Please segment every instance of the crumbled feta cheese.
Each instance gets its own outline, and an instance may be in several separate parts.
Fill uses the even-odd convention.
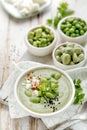
[[[19,8],[17,7],[21,7],[20,6],[23,1],[24,0],[19,0],[13,3],[14,7]]]
[[[35,87],[39,85],[40,84],[40,80],[38,79],[36,78],[38,77],[32,77],[32,86]]]
[[[36,90],[35,89],[32,93],[33,96],[38,96],[38,91]]]
[[[26,84],[25,88],[27,89],[31,88],[31,84]]]
[[[4,0],[8,3],[12,4],[17,1],[15,0]]]
[[[23,14],[23,16],[29,13],[29,11],[25,8],[24,8],[19,11],[22,16]]]
[[[46,88],[47,92],[49,89],[50,88]]]
[[[22,83],[22,86],[25,86],[25,83]]]
[[[21,0],[16,2],[15,1],[14,6],[19,10],[26,8],[26,10],[28,6],[32,6],[32,1],[27,2],[23,0]]]
[[[26,83],[30,83],[31,81],[30,80],[26,80]]]
[[[33,12],[37,11],[39,8],[40,7],[38,3],[35,3],[31,0],[27,1],[29,0],[4,0],[7,2],[11,4],[18,10],[21,15],[26,15]]]
[[[23,3],[21,4],[16,8],[19,10],[21,10],[26,9],[27,11],[28,5],[24,5]],[[30,3],[30,5],[31,5],[31,4]]]
[[[35,12],[36,11],[39,9],[39,4],[34,4],[33,3],[31,12]]]
[[[32,79],[33,82],[36,82],[37,81],[37,77],[33,76]]]
[[[47,2],[45,1],[47,0],[33,0],[34,3],[37,3],[41,5]]]

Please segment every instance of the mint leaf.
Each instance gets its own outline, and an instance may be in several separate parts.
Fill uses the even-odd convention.
[[[60,3],[59,7],[60,5],[60,8],[67,9],[68,7],[68,3],[67,2],[64,2]]]
[[[76,90],[75,91],[74,101],[73,104],[81,104],[84,99],[85,95],[83,92],[83,88],[81,86],[81,80],[79,79],[74,79],[74,82],[73,80],[75,87]]]
[[[53,24],[55,29],[56,29],[61,18],[61,17],[56,16],[54,19],[54,20]]]
[[[52,25],[53,20],[52,19],[48,19],[47,22],[48,25]]]
[[[82,88],[78,88],[77,90],[76,88],[75,95],[76,96],[77,96],[84,90]]]

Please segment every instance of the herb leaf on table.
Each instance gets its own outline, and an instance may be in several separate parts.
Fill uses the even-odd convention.
[[[73,81],[74,83],[76,91],[75,89],[75,95],[73,104],[81,104],[84,99],[85,95],[83,92],[83,90],[81,86],[81,80],[80,79],[76,79]]]
[[[58,8],[57,7],[57,12],[56,16],[52,19],[48,19],[47,22],[47,24],[51,26],[52,24],[56,30],[58,25],[58,24],[61,19],[65,17],[74,13],[74,10],[69,9],[68,7],[68,3],[67,2],[64,2],[60,3],[60,4]]]

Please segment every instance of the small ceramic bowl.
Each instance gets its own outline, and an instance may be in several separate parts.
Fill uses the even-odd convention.
[[[35,55],[36,56],[45,56],[51,53],[55,46],[56,42],[56,36],[55,32],[52,28],[47,26],[48,25],[38,25],[34,27],[33,27],[30,29],[28,31],[26,35],[25,43],[27,47],[27,48],[31,54]],[[36,47],[31,44],[28,39],[28,36],[29,34],[32,30],[40,28],[42,26],[44,26],[52,32],[54,36],[54,38],[52,42],[52,44],[51,42],[48,46],[42,47]]]
[[[16,99],[19,105],[32,116],[35,117],[40,118],[47,117],[51,117],[55,116],[69,107],[69,106],[72,102],[74,97],[75,92],[75,88],[72,80],[68,75],[67,73],[55,67],[48,65],[44,65],[36,67],[35,67],[28,70],[24,72],[20,75],[16,81],[14,90]],[[56,83],[58,82],[59,84],[58,91],[59,95],[59,99],[57,101],[54,97],[53,99],[54,103],[56,101],[57,105],[60,100],[61,102],[59,106],[58,106],[59,108],[54,111],[53,112],[52,108],[47,105],[49,107],[47,108],[45,107],[43,103],[42,104],[40,103],[34,103],[30,102],[30,98],[32,98],[28,96],[28,98],[25,94],[25,90],[26,86],[24,86],[24,81],[26,84],[25,80],[26,75],[30,76],[28,75],[32,74],[33,75],[35,80],[35,76],[45,76],[45,78],[50,75],[54,73],[60,73],[61,75],[60,79],[58,79],[57,78]],[[46,106],[46,100],[48,104],[48,100],[46,96],[45,98],[46,98],[45,104]],[[36,90],[35,89],[32,89],[33,92],[34,90],[36,94]],[[54,84],[53,77],[51,83],[53,82]],[[30,81],[32,81],[32,78],[30,78]],[[30,83],[28,78],[28,84]],[[56,91],[57,93],[57,88]],[[66,93],[65,91],[66,88]],[[49,91],[48,89],[47,92]],[[45,112],[42,111],[44,110]],[[60,106],[61,104],[61,108]],[[38,89],[37,90],[38,92]],[[49,100],[50,102],[50,99]],[[52,104],[51,105],[52,107]],[[51,112],[48,112],[49,111]]]
[[[85,64],[86,60],[86,52],[84,48],[80,45],[76,43],[69,42],[65,42],[65,43],[60,44],[55,47],[52,54],[54,65],[59,68],[65,70],[72,69],[76,68],[81,67]],[[84,55],[84,59],[80,62],[75,64],[68,64],[70,65],[66,64],[68,65],[62,63],[57,60],[55,56],[57,56],[55,54],[57,49],[61,47],[66,46],[68,44],[72,45],[72,44],[80,47]],[[64,53],[65,53],[65,52],[64,51]],[[73,61],[72,60],[72,62],[73,62]]]
[[[84,45],[87,41],[87,30],[83,35],[76,37],[71,37],[66,35],[61,29],[62,28],[60,28],[62,23],[69,18],[80,18],[80,19],[85,21],[87,23],[84,19],[77,16],[69,16],[64,18],[59,22],[58,27],[58,31],[60,36],[61,42],[66,42],[67,41],[71,42],[75,42],[79,44]],[[72,24],[72,26],[73,26],[73,25]]]

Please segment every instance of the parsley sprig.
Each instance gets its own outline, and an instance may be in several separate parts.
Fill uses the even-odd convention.
[[[83,92],[83,90],[81,86],[81,80],[79,79],[75,79],[74,82],[75,87],[76,91],[75,89],[75,95],[73,104],[81,104],[84,99],[85,95]]]
[[[60,20],[65,17],[74,13],[74,11],[68,8],[68,3],[66,2],[62,2],[61,4],[60,2],[58,9],[57,7],[57,12],[55,17],[53,19],[49,19],[47,20],[47,24],[51,26],[53,23],[54,28],[56,29]]]

